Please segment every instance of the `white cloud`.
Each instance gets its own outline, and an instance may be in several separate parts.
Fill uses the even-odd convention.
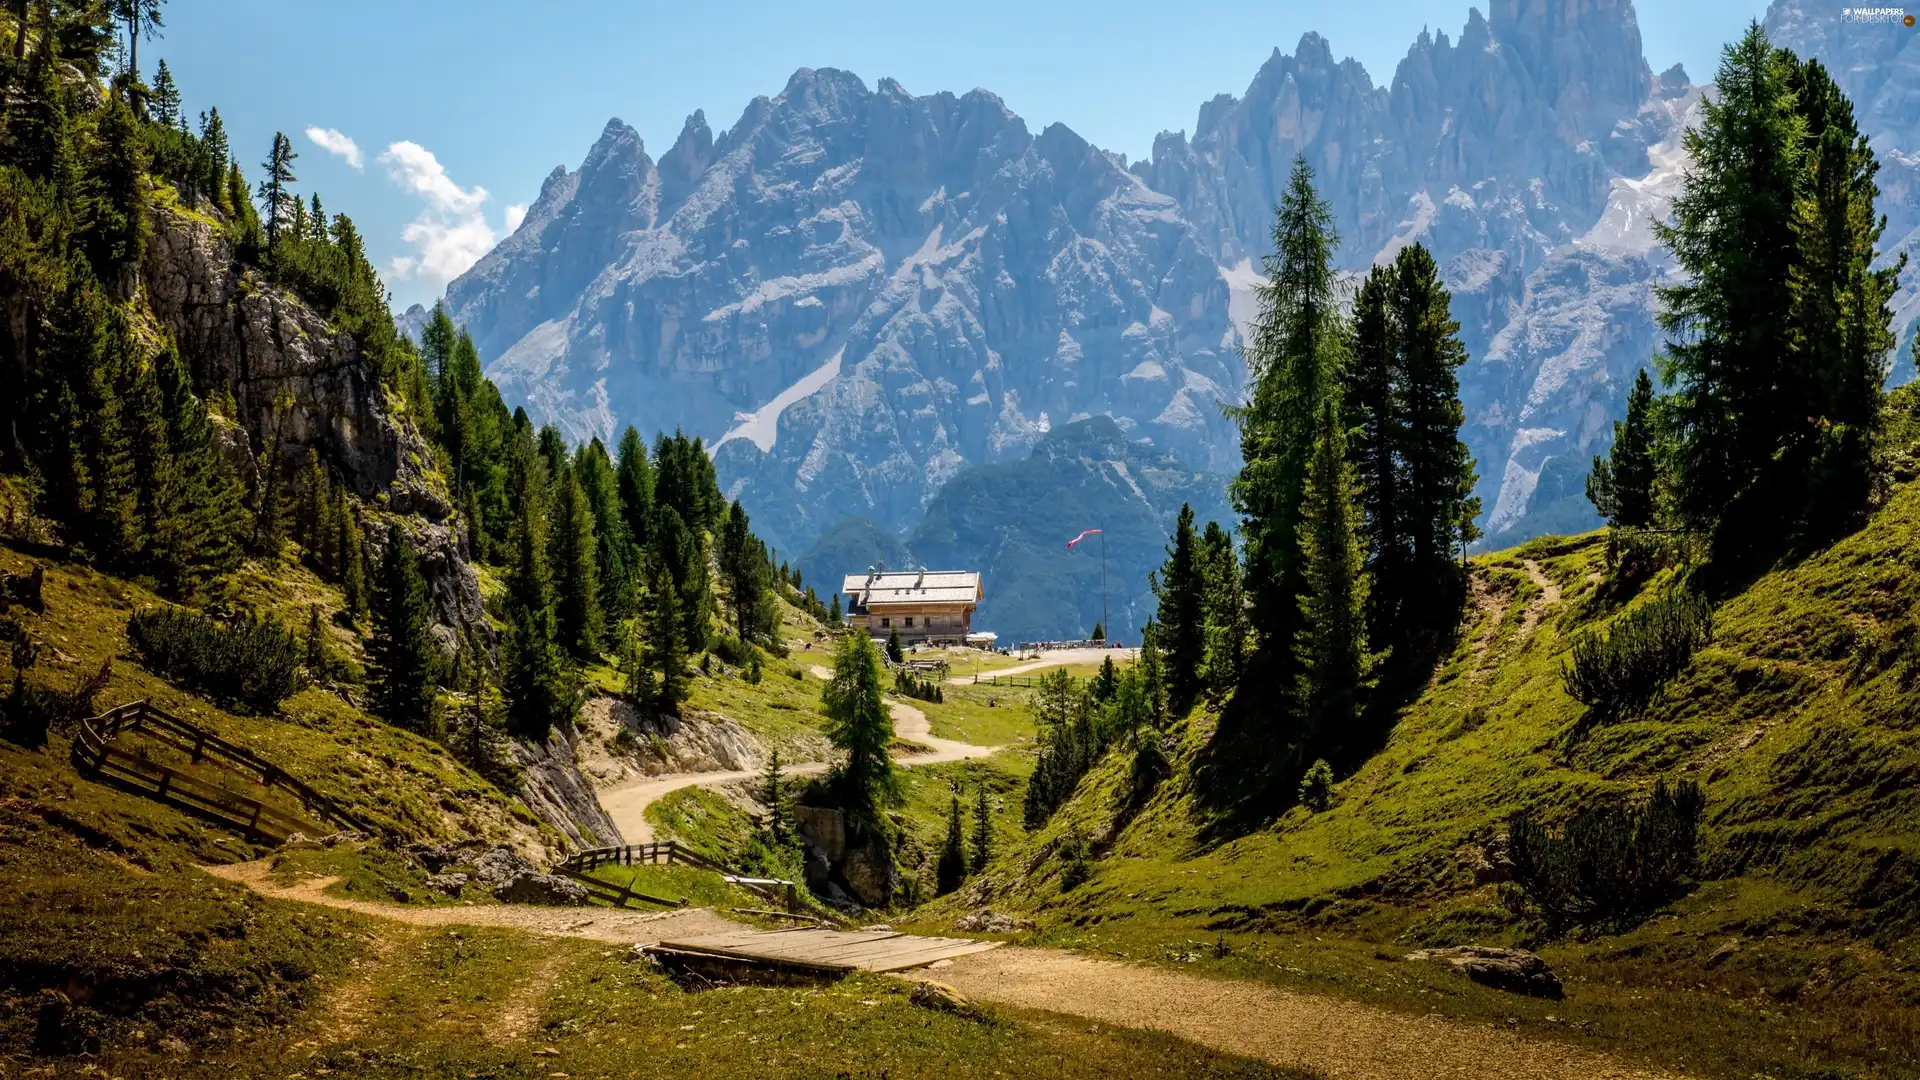
[[[528,207],[522,204],[509,204],[505,209],[505,232],[511,234],[516,231],[524,220]]]
[[[411,141],[394,142],[378,159],[387,166],[390,178],[406,190],[424,199],[425,205],[420,215],[403,230],[402,239],[415,247],[415,254],[395,257],[390,263],[391,275],[397,279],[417,278],[442,286],[472,266],[494,246],[496,235],[481,213],[490,196],[482,186],[463,190],[448,174],[432,152]],[[512,206],[507,208],[508,231],[519,223]]]
[[[353,139],[336,129],[310,126],[305,129],[305,133],[309,140],[330,154],[341,158],[351,167],[357,171],[364,171],[364,162],[361,149]]]
[[[465,215],[477,213],[490,196],[485,189],[477,186],[470,190],[463,190],[451,179],[432,152],[410,140],[392,143],[379,160],[388,166],[390,176],[409,190],[425,198],[431,208],[448,215]]]

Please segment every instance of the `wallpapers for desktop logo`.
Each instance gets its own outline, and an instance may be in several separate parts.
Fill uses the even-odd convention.
[[[1914,27],[1916,21],[1914,16],[1906,13],[1903,8],[1887,7],[1850,7],[1841,9],[1842,22],[1869,25],[1901,25],[1907,27]]]

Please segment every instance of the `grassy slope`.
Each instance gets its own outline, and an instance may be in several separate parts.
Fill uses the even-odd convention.
[[[1211,844],[1178,777],[1129,823],[1116,810],[1123,762],[1109,758],[1056,820],[1001,858],[992,874],[999,901],[1039,911],[1052,940],[1338,990],[1418,1010],[1433,1008],[1539,1025],[1544,1032],[1654,1056],[1710,1075],[1912,1075],[1920,1038],[1920,758],[1920,631],[1913,619],[1920,593],[1920,486],[1903,485],[1866,529],[1801,564],[1766,575],[1718,608],[1716,639],[1643,718],[1567,739],[1582,709],[1563,693],[1558,668],[1576,633],[1616,615],[1593,597],[1605,554],[1599,537],[1543,540],[1474,561],[1481,589],[1459,644],[1399,721],[1384,749],[1341,783],[1328,813],[1292,809],[1269,829]],[[1704,884],[1671,913],[1625,936],[1555,943],[1542,949],[1572,987],[1566,1003],[1522,1002],[1385,959],[1415,945],[1518,940],[1490,885],[1476,888],[1457,851],[1495,832],[1522,805],[1559,811],[1600,792],[1629,792],[1674,774],[1699,779],[1709,795]],[[1072,824],[1106,845],[1092,881],[1062,895],[1051,845]],[[1185,731],[1184,755],[1203,742],[1211,721],[1202,711]],[[1559,590],[1553,605],[1536,577]]]
[[[96,701],[102,708],[142,698],[267,758],[385,831],[415,839],[467,837],[504,842],[539,842],[542,830],[524,807],[458,764],[439,745],[377,721],[331,692],[313,687],[285,701],[278,717],[241,716],[183,692],[138,665],[125,639],[125,621],[130,611],[161,601],[138,586],[82,567],[48,565],[44,614],[15,611],[25,628],[52,648],[43,650],[35,677],[62,688],[94,671],[103,659],[113,659],[113,680]],[[298,611],[302,629],[308,603],[322,603],[324,616],[337,607],[339,595],[302,569],[282,568],[269,577],[250,565],[240,576],[253,579],[245,595],[271,610],[286,609],[284,618]],[[32,562],[12,550],[0,547],[0,569],[23,573]],[[334,644],[346,653],[343,635]]]

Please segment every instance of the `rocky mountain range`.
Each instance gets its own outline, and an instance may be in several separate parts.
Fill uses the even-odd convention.
[[[1490,544],[1593,524],[1579,481],[1623,405],[1625,386],[1658,349],[1652,290],[1673,268],[1650,228],[1668,209],[1686,163],[1679,136],[1706,92],[1677,66],[1655,77],[1646,62],[1630,0],[1499,0],[1469,12],[1459,37],[1422,31],[1386,86],[1315,33],[1268,59],[1242,94],[1203,104],[1192,133],[1161,134],[1149,159],[1131,163],[1056,124],[1035,135],[990,92],[915,96],[889,78],[871,87],[849,72],[803,69],[717,136],[698,112],[657,162],[628,125],[612,120],[577,170],[555,169],[518,230],[448,288],[449,308],[473,333],[501,389],[576,438],[679,427],[707,438],[723,481],[781,551],[803,551],[847,517],[867,518],[906,539],[963,468],[1024,460],[1052,427],[1099,415],[1196,472],[1226,474],[1237,464],[1237,440],[1221,406],[1237,399],[1246,377],[1235,347],[1250,315],[1275,202],[1295,154],[1305,155],[1337,217],[1342,268],[1354,273],[1418,240],[1442,261],[1471,358],[1460,377]],[[1920,38],[1842,22],[1803,0],[1777,0],[1766,19],[1778,43],[1831,60],[1857,101],[1880,154],[1889,248],[1915,243],[1914,135],[1920,124]],[[1911,287],[1900,296],[1903,326],[1916,307]]]

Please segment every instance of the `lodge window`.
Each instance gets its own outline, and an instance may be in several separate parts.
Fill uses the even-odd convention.
[[[879,624],[884,628],[891,627],[891,622],[890,617],[882,617]]]
[[[905,628],[912,628],[914,625],[914,621],[913,617],[905,617]]]

